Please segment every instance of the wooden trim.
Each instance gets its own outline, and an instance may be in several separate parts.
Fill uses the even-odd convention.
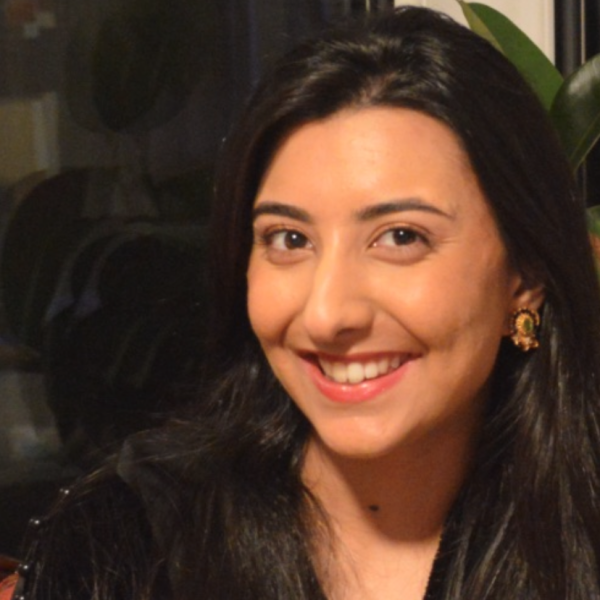
[[[590,58],[600,52],[600,0],[586,0],[585,5],[585,21],[584,25],[585,31],[585,54],[586,58]]]
[[[373,12],[390,9],[394,7],[394,0],[370,0],[370,5],[372,13]]]
[[[584,8],[585,0],[554,0],[555,16],[555,57],[556,66],[563,75],[567,75],[571,73],[581,64],[584,57],[583,53],[584,38],[582,28],[582,11]]]

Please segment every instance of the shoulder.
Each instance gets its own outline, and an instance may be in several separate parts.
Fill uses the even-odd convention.
[[[25,592],[28,600],[53,600],[60,598],[75,600],[100,597],[104,600],[147,597],[160,598],[169,597],[168,567],[170,554],[179,537],[184,534],[185,508],[189,503],[189,490],[197,486],[196,477],[189,477],[189,461],[181,459],[182,454],[189,457],[189,446],[185,453],[179,452],[167,442],[173,437],[162,432],[138,436],[127,441],[122,450],[106,467],[61,492],[60,497],[47,515],[36,520],[27,544]]]
[[[136,578],[150,572],[154,556],[152,535],[143,506],[136,494],[116,473],[113,467],[108,467],[61,491],[60,496],[47,515],[33,520],[26,544],[27,549],[23,566],[25,595],[30,600],[52,600],[59,598],[76,600],[93,597],[92,592],[107,600],[115,598],[134,598],[142,595]]]

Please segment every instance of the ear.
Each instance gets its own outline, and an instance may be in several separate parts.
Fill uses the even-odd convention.
[[[542,284],[530,281],[521,275],[516,275],[512,290],[512,294],[509,305],[510,312],[507,316],[507,322],[505,335],[510,335],[510,322],[512,313],[521,308],[527,308],[539,311],[542,306],[545,299],[545,289]]]
[[[521,284],[518,286],[513,295],[513,310],[516,310],[522,307],[527,307],[531,309],[539,310],[541,307],[545,299],[545,287],[541,284],[533,284],[521,280]]]

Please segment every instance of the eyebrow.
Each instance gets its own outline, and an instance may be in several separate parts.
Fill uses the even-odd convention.
[[[441,216],[448,219],[453,220],[453,216],[430,204],[425,202],[419,198],[408,198],[405,199],[379,203],[363,208],[356,213],[356,218],[360,221],[367,221],[398,212],[413,211],[420,211]],[[252,219],[254,220],[263,215],[273,215],[286,217],[308,224],[313,223],[313,219],[308,212],[300,208],[287,204],[271,201],[262,203],[253,209],[252,214]]]
[[[313,220],[307,211],[294,206],[272,201],[262,203],[254,208],[252,212],[252,217],[253,221],[262,215],[273,215],[287,217],[305,223],[312,223]]]
[[[364,208],[356,213],[358,220],[363,221],[367,221],[398,212],[413,211],[421,211],[437,215],[451,220],[455,219],[452,215],[416,197],[399,200],[375,204]]]

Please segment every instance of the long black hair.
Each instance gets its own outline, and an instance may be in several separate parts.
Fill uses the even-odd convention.
[[[270,599],[316,599],[326,597],[312,562],[313,548],[326,538],[326,523],[301,481],[302,452],[310,427],[274,377],[252,333],[246,310],[246,272],[251,244],[251,207],[262,176],[281,142],[298,127],[348,108],[380,106],[409,108],[430,115],[451,128],[467,154],[492,211],[511,260],[528,284],[545,286],[539,350],[525,354],[503,342],[473,468],[455,505],[453,521],[456,530],[441,593],[442,598],[578,600],[600,597],[600,388],[600,298],[582,203],[577,194],[570,171],[542,106],[512,65],[488,43],[446,17],[426,9],[403,7],[367,20],[349,24],[291,52],[258,87],[225,149],[217,180],[211,247],[214,290],[207,386],[199,395],[194,422],[166,427],[128,442],[116,465],[120,478],[101,488],[82,483],[74,501],[62,502],[43,528],[31,590],[35,598],[80,598],[81,589],[98,593],[85,598]],[[64,562],[82,543],[94,560],[77,560],[77,574],[65,575]],[[89,525],[100,511],[107,520],[100,526]],[[127,519],[122,528],[107,517]]]

